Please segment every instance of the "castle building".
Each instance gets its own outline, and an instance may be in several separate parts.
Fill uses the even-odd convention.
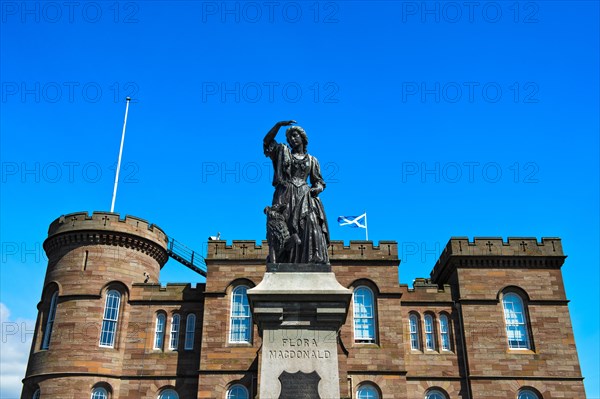
[[[209,241],[206,257],[206,283],[194,286],[184,283],[158,285],[160,271],[170,256],[168,236],[160,228],[139,218],[111,213],[98,212],[63,215],[51,224],[44,247],[49,259],[21,398],[161,399],[192,398],[241,399],[258,398],[263,339],[254,321],[246,293],[263,279],[268,248],[253,241]],[[517,399],[586,398],[561,273],[565,258],[559,238],[507,238],[479,238],[451,237],[428,279],[417,279],[412,288],[398,283],[399,257],[396,241],[380,241],[378,247],[369,241],[331,242],[329,249],[331,268],[338,282],[353,293],[346,320],[336,337],[341,398],[365,399]],[[288,336],[289,349],[275,355],[283,358],[328,356],[311,348],[307,338]]]

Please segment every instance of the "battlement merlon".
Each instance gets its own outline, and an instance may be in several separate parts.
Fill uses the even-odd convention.
[[[342,240],[331,241],[328,248],[330,260],[335,263],[335,261],[355,260],[376,261],[398,261],[398,246],[396,241],[380,241],[377,246],[371,241],[350,241],[350,245],[345,245]],[[213,240],[208,242],[207,261],[226,261],[230,260],[241,261],[257,261],[264,262],[268,254],[268,243],[264,239],[259,246],[254,240],[233,240],[231,244],[223,240]]]
[[[452,237],[442,252],[431,273],[431,281],[435,283],[443,283],[457,265],[457,261],[462,267],[498,267],[502,268],[511,267],[561,267],[566,257],[563,252],[561,239],[557,237],[543,237],[540,242],[534,237],[508,237],[506,241],[499,237],[474,237],[472,242],[468,237]]]
[[[127,215],[122,219],[118,213],[104,212],[95,211],[91,216],[86,212],[79,212],[62,215],[51,223],[48,232],[48,237],[42,245],[49,257],[51,253],[65,245],[76,243],[83,245],[99,244],[125,246],[143,251],[156,259],[162,267],[167,260],[167,253],[168,237],[160,227],[138,217]]]

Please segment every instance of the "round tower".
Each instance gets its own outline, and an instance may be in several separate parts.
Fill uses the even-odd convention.
[[[63,215],[51,223],[44,246],[48,259],[48,264],[28,366],[24,382],[22,398],[32,398],[38,388],[45,398],[78,397],[82,386],[90,385],[90,390],[94,388],[94,381],[114,379],[111,383],[112,388],[118,387],[120,371],[125,358],[126,347],[138,344],[135,335],[145,330],[140,326],[129,326],[130,312],[128,303],[133,283],[158,283],[159,272],[168,259],[167,247],[168,239],[163,230],[138,217],[126,216],[123,220],[117,213],[95,212],[90,216],[84,212]]]

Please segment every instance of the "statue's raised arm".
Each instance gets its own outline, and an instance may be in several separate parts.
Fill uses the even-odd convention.
[[[277,122],[263,139],[264,154],[273,161],[273,184],[275,190],[271,207],[264,209],[267,216],[267,236],[269,243],[269,262],[286,263],[329,263],[327,248],[329,244],[329,231],[323,206],[318,196],[325,188],[317,159],[307,153],[308,139],[306,132],[300,126],[294,126],[295,120]],[[278,143],[274,139],[282,126],[291,126],[285,131],[288,145]],[[312,188],[306,181],[310,177]]]
[[[274,139],[278,132],[281,127],[286,126],[290,126],[297,123],[296,122],[295,120],[290,120],[288,121],[281,121],[276,123],[265,136],[263,140],[264,145],[267,145],[271,143]]]

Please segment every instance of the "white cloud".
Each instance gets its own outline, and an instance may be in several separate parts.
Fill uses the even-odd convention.
[[[19,318],[12,320],[10,311],[6,305],[0,302],[0,322],[1,328],[0,351],[0,398],[7,399],[19,398],[22,390],[22,378],[24,377],[35,326],[35,321]]]

